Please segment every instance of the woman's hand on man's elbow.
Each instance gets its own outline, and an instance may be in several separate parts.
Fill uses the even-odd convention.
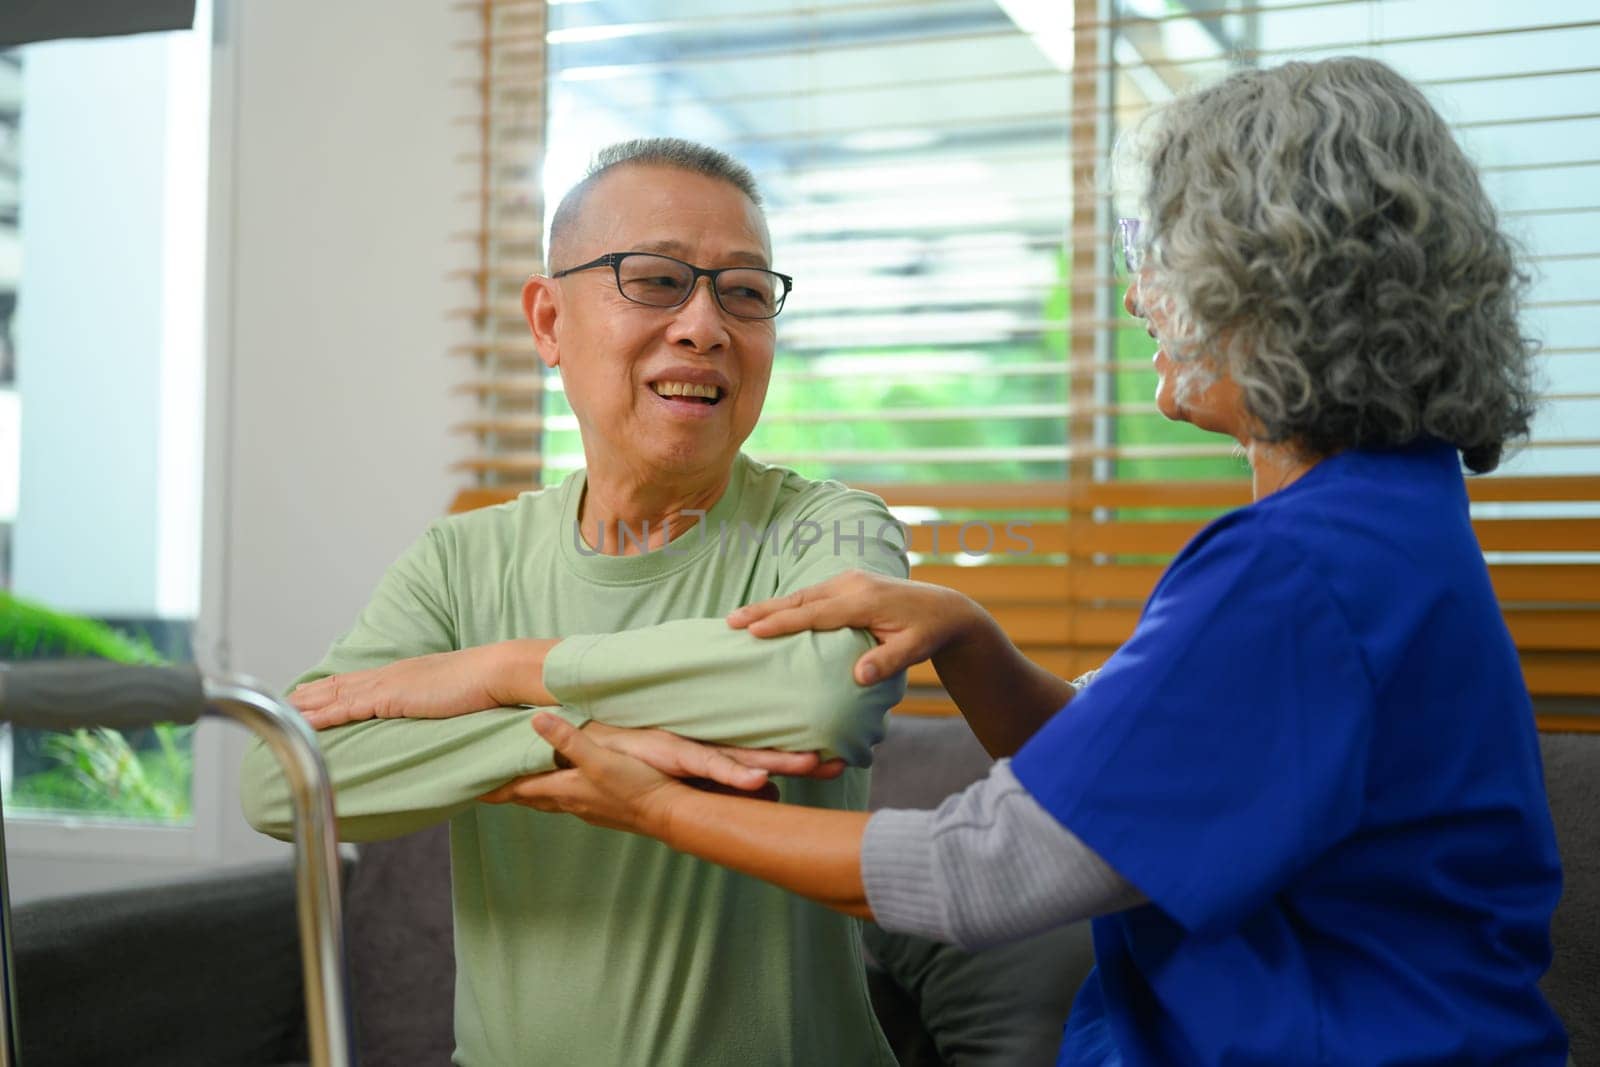
[[[871,635],[877,644],[854,661],[853,676],[858,685],[869,686],[897,675],[916,663],[927,660],[970,632],[983,616],[983,609],[965,595],[942,586],[894,578],[863,571],[851,571],[790,594],[741,607],[727,616],[730,627],[747,629],[753,636],[768,638],[805,631],[861,630]]]

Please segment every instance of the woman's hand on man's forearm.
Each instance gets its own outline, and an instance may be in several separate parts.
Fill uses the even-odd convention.
[[[765,880],[851,915],[870,918],[860,874],[860,846],[868,813],[752,803],[741,798],[707,796],[636,758],[546,712],[534,715],[533,725],[569,768],[521,779],[481,798],[490,803],[516,803],[545,812],[572,814],[591,824],[651,836],[676,849]],[[660,731],[623,731],[627,734]]]
[[[779,799],[771,776],[802,777],[824,780],[836,779],[846,768],[842,758],[823,759],[817,752],[791,752],[704,743],[662,729],[617,727],[590,719],[579,728],[589,742],[641,762],[659,774],[711,792],[727,792],[763,799]],[[519,803],[538,808],[527,801],[547,795],[549,771],[516,779],[479,798],[486,803]],[[561,748],[552,745],[556,772],[572,768]],[[535,727],[550,716],[535,716]],[[538,730],[548,739],[548,731]]]
[[[529,638],[505,641],[477,647],[404,659],[373,669],[331,675],[296,687],[287,697],[313,728],[319,730],[374,718],[448,718],[502,706],[556,704],[543,682],[543,665],[558,640]]]

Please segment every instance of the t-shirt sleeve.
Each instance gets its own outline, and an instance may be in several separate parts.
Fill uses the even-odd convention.
[[[1246,517],[1214,526],[1181,553],[1155,590],[1135,633],[1082,692],[1023,747],[1012,762],[1015,775],[1043,806],[1155,904],[1191,932],[1225,929],[1248,916],[1355,825],[1360,811],[1374,700],[1358,644],[1326,584],[1292,546],[1274,538],[1263,522]]]
[[[846,489],[833,483],[820,483],[779,516],[778,525],[789,534],[779,556],[782,562],[779,584],[773,595],[785,595],[855,569],[897,578],[909,577],[906,533],[877,496],[858,490]]]
[[[339,836],[346,841],[369,841],[398,836],[443,820],[475,803],[477,797],[517,776],[551,769],[550,746],[531,730],[531,709],[510,706],[446,719],[373,719],[319,731],[315,735],[334,787]],[[321,662],[297,682],[377,667],[405,658],[455,650],[460,644],[453,619],[445,549],[436,523],[390,567],[352,628],[335,642]],[[287,838],[294,828],[290,787],[270,749],[257,738],[248,749],[241,769],[240,796],[247,822],[262,832]],[[583,716],[564,708],[549,709],[580,725]]]

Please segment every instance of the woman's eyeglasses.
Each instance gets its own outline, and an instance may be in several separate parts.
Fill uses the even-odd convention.
[[[1146,248],[1141,239],[1142,221],[1136,218],[1120,218],[1117,223],[1120,241],[1120,264],[1130,278],[1140,273],[1144,261]]]

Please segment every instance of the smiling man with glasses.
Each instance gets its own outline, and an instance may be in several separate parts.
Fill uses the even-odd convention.
[[[317,730],[336,785],[341,834],[347,841],[386,838],[450,819],[457,964],[455,1063],[466,1065],[893,1065],[871,1012],[854,921],[639,837],[622,837],[517,805],[516,781],[554,769],[552,751],[530,727],[534,706],[551,706],[602,744],[653,745],[682,760],[681,775],[754,791],[779,773],[783,800],[819,807],[864,808],[867,757],[904,677],[857,687],[850,668],[873,639],[853,629],[765,642],[726,625],[729,611],[855,569],[905,576],[899,531],[878,498],[753,461],[739,451],[758,421],[773,365],[775,324],[793,282],[771,269],[770,239],[753,177],[733,159],[705,147],[666,138],[613,146],[553,216],[548,274],[528,279],[522,301],[540,358],[559,373],[582,436],[586,466],[560,484],[503,505],[440,520],[390,569],[358,621],[290,696]],[[244,806],[253,826],[281,837],[291,832],[288,795],[264,749],[245,762]],[[661,730],[727,747],[686,745]],[[662,727],[639,735],[616,726]]]

